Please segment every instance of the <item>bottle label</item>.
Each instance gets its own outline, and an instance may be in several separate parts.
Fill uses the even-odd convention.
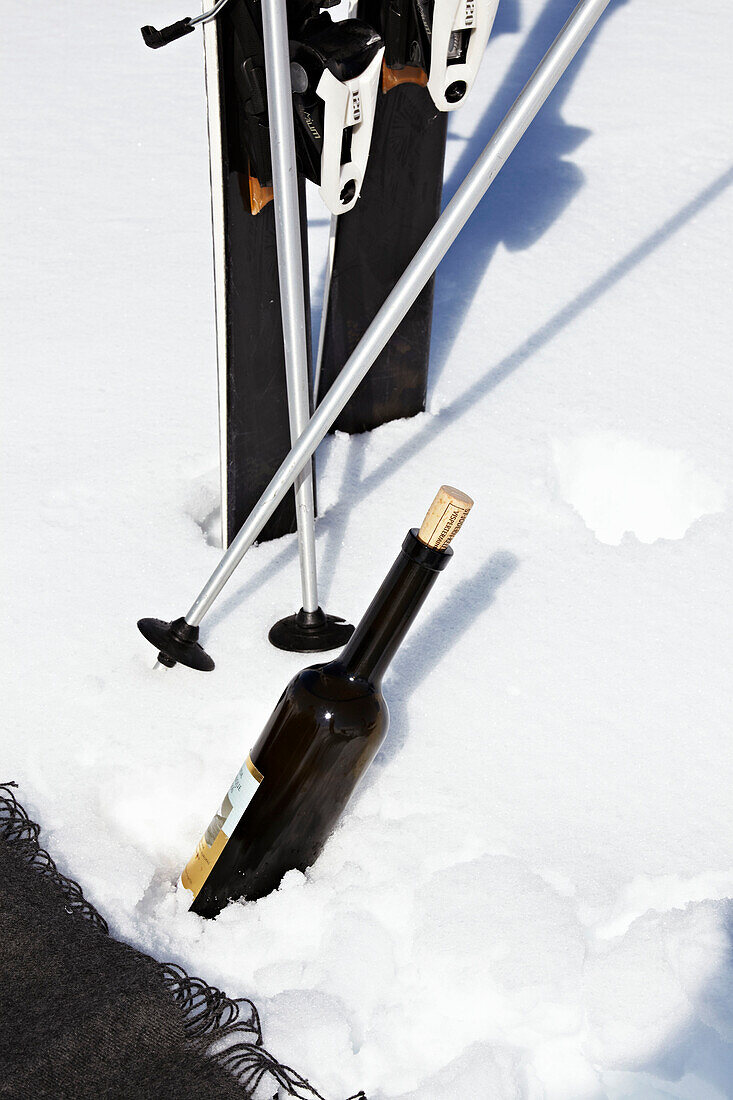
[[[181,876],[182,886],[197,896],[235,828],[258,789],[263,777],[248,756],[244,764],[235,778],[219,810],[210,823]]]

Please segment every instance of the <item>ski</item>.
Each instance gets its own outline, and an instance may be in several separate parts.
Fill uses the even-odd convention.
[[[228,547],[290,445],[290,437],[272,189],[260,12],[251,3],[233,0],[205,29],[205,54],[212,198],[220,454],[222,543]],[[295,496],[291,491],[260,535],[263,542],[295,531]],[[299,175],[304,289],[308,295],[307,228],[304,179]],[[308,345],[310,349],[310,311],[306,309]]]
[[[317,369],[317,401],[322,400],[411,259],[435,223],[440,212],[448,112],[462,105],[471,88],[494,21],[498,0],[359,0],[357,14],[380,31],[386,47],[370,157],[359,203],[333,225]],[[427,389],[434,282],[430,280],[337,420],[334,429],[357,434],[394,419],[413,416],[425,410]]]
[[[203,23],[210,160],[219,405],[222,543],[228,547],[291,446],[278,269],[260,0],[221,0],[197,19],[184,19],[161,31],[146,26],[142,37],[155,49],[191,32],[198,23]],[[319,0],[289,0],[287,7],[298,174],[307,346],[310,359],[310,316],[305,178],[314,181],[332,216],[350,210],[359,198],[370,146],[383,51],[382,42],[371,26],[356,18],[334,23]],[[295,531],[295,496],[289,493],[261,533],[260,542]]]

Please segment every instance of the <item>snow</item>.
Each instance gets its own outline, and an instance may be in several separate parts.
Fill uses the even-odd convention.
[[[721,487],[711,478],[695,469],[688,455],[682,452],[650,445],[614,432],[602,432],[564,441],[556,440],[553,450],[561,495],[578,513],[600,541],[612,545],[619,545],[627,532],[635,535],[641,543],[652,543],[659,539],[681,539],[695,521],[704,516],[724,511],[725,495]]]
[[[387,743],[317,865],[259,903],[230,905],[214,923],[191,915],[173,884],[300,658],[269,648],[266,629],[299,605],[295,538],[251,551],[207,620],[201,636],[218,663],[213,675],[151,671],[151,652],[134,629],[139,615],[182,615],[216,563],[217,439],[210,229],[201,47],[193,36],[159,53],[145,50],[136,28],[179,18],[186,10],[145,0],[103,7],[81,0],[72,14],[47,2],[7,7],[3,34],[2,238],[5,704],[2,764],[63,870],[78,879],[120,937],[259,1004],[267,1045],[336,1100],[363,1087],[372,1099],[716,1100],[733,1095],[733,863],[730,726],[731,460],[730,428],[731,140],[730,7],[722,1],[614,3],[446,259],[438,276],[429,411],[361,438],[332,437],[319,451],[318,551],[324,606],[355,620],[443,480],[476,497],[455,553],[385,682],[393,720]],[[472,100],[451,118],[446,194],[450,196],[571,8],[570,0],[504,0]],[[314,304],[317,317],[328,216],[311,194]]]

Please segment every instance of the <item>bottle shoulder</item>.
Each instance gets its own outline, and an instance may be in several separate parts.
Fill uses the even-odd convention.
[[[316,757],[322,761],[333,753],[339,754],[349,745],[348,758],[355,752],[359,758],[365,751],[372,756],[386,734],[389,721],[388,709],[381,693],[375,685],[351,679],[322,665],[301,670],[288,684],[270,719],[253,748],[251,757],[257,768],[266,775],[273,770],[279,774],[310,767],[309,761]]]
[[[303,728],[319,728],[325,733],[339,737],[367,736],[372,733],[385,730],[388,720],[388,710],[379,686],[350,676],[333,662],[326,665],[311,666],[300,671],[288,684],[271,719],[271,725],[278,727],[283,723],[287,726],[296,725]]]
[[[351,675],[336,661],[310,666],[302,670],[295,676],[286,689],[286,693],[291,690],[295,693],[305,693],[316,699],[321,699],[325,702],[358,703],[372,702],[378,706],[384,701],[380,685]]]

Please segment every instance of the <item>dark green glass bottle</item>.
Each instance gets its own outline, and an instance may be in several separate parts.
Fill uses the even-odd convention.
[[[344,650],[336,660],[304,669],[288,684],[272,715],[181,877],[184,886],[194,894],[192,910],[208,918],[216,915],[229,900],[244,897],[253,901],[277,888],[286,871],[312,866],[387,733],[389,715],[381,688],[382,677],[436,579],[453,554],[449,544],[473,502],[458,491],[443,486],[421,529],[408,532],[398,557]]]

